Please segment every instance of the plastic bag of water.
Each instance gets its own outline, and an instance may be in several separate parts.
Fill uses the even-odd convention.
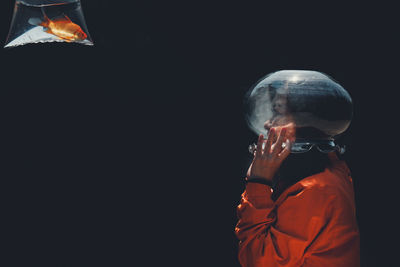
[[[94,45],[89,33],[84,18],[80,0],[16,0],[13,16],[8,36],[6,41],[5,48],[18,46],[33,43],[58,42],[69,42],[78,43],[86,45]]]

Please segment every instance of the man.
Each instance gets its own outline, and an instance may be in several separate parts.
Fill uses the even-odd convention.
[[[239,261],[243,267],[313,266],[334,267],[356,267],[360,265],[359,254],[359,234],[356,218],[353,185],[349,170],[345,162],[340,160],[333,149],[327,151],[323,144],[315,142],[308,146],[306,153],[291,154],[292,146],[297,138],[294,129],[296,125],[292,123],[269,128],[267,140],[260,133],[252,164],[248,170],[246,180],[246,188],[243,194],[237,211],[239,219],[235,231],[239,241]]]

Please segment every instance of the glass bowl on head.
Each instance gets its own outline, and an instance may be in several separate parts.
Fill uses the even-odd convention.
[[[279,131],[281,127],[292,128],[293,142],[291,148],[291,153],[304,153],[315,147],[321,152],[328,153],[335,150],[342,154],[346,150],[335,143],[335,139],[347,130],[351,122],[353,111],[352,100],[348,92],[339,84],[329,76],[320,72],[305,70],[281,70],[267,75],[257,82],[247,93],[245,99],[245,118],[250,129],[257,135],[262,134],[266,137],[270,128],[275,127]],[[253,144],[249,148],[250,153],[254,153],[257,145]]]

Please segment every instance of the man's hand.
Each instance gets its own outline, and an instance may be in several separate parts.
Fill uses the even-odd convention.
[[[247,173],[247,180],[256,179],[263,179],[269,182],[271,182],[277,171],[286,157],[290,154],[290,143],[286,143],[286,147],[282,148],[282,143],[287,140],[287,131],[286,127],[282,128],[278,135],[276,132],[276,128],[271,128],[269,131],[267,140],[264,140],[264,137],[261,133],[258,139],[257,147],[252,164],[250,166]]]

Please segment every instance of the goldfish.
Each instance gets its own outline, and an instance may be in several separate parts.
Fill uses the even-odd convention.
[[[44,27],[44,31],[50,34],[52,34],[68,42],[77,41],[82,41],[87,38],[87,34],[82,30],[80,26],[72,22],[68,16],[64,15],[64,17],[53,19],[49,19],[45,14],[44,21],[38,18],[31,18],[28,22],[32,25],[40,26]]]

